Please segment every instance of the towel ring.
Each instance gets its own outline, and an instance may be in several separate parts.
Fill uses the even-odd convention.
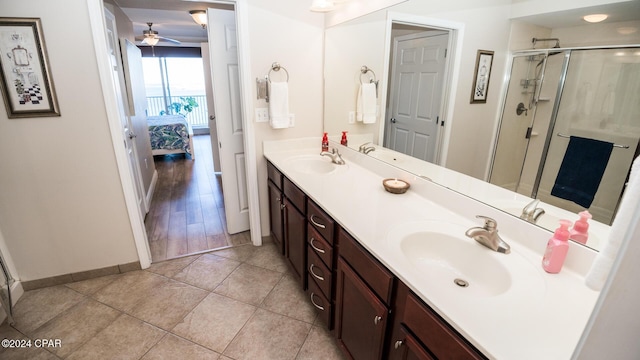
[[[289,75],[287,70],[277,62],[274,62],[272,65],[270,70],[267,76],[267,79],[270,83],[271,81],[271,72],[273,71],[277,72],[281,70],[281,69],[284,70],[284,71],[286,75],[286,82],[290,81],[289,80]]]
[[[376,78],[375,72],[369,68],[365,65],[363,65],[360,70],[360,83],[363,84],[365,83],[362,78],[362,76],[368,74],[366,73],[371,72],[373,74],[373,78],[369,78],[369,83],[373,83],[375,85],[376,93],[376,99],[378,96],[378,81]]]

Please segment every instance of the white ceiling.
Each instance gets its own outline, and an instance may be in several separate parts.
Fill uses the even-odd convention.
[[[232,5],[218,5],[211,3],[188,1],[164,0],[111,0],[120,7],[133,23],[135,35],[142,35],[142,31],[148,29],[147,22],[152,22],[154,30],[158,31],[160,36],[172,38],[187,43],[198,43],[207,41],[207,31],[195,23],[189,14],[188,10],[204,10],[208,7],[215,7],[227,9],[233,9]],[[531,16],[522,17],[514,19],[550,28],[560,28],[584,25],[588,24],[581,18],[585,15],[596,13],[606,13],[610,17],[604,22],[615,22],[635,20],[640,20],[640,0],[624,2],[551,13],[547,13]],[[310,2],[311,0],[298,0]]]

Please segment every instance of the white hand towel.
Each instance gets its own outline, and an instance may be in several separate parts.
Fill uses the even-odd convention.
[[[377,119],[377,95],[376,87],[374,83],[365,83],[360,85],[357,100],[357,108],[356,117],[357,121],[361,121],[367,124],[375,123]]]
[[[288,128],[289,126],[289,114],[288,91],[288,82],[271,82],[270,85],[269,101],[270,121],[271,128],[277,129]]]
[[[640,156],[633,163],[628,184],[621,200],[620,206],[612,225],[608,238],[603,247],[596,257],[585,279],[586,285],[597,291],[601,290],[607,278],[617,256],[632,219],[634,207],[640,200]]]

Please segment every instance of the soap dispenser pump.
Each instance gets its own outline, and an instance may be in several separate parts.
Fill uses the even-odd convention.
[[[342,131],[341,145],[346,146],[347,146],[348,141],[347,138],[347,131]]]
[[[559,220],[560,226],[561,227],[557,228],[552,238],[548,242],[547,247],[542,262],[543,269],[549,273],[559,273],[562,268],[564,262],[569,248],[568,240],[570,235],[569,228],[571,225],[571,221],[567,220]]]
[[[588,220],[592,218],[592,215],[586,210],[578,214],[580,218],[575,222],[570,232],[570,239],[578,242],[586,245],[588,238],[588,233],[589,225]]]
[[[325,131],[322,140],[322,144],[321,151],[324,152],[328,151],[329,149],[329,143],[327,135],[327,131],[326,133]]]

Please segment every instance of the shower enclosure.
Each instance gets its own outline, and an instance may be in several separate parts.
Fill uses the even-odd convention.
[[[640,135],[640,45],[612,48],[567,48],[519,51],[512,55],[510,75],[508,81],[490,175],[491,183],[577,213],[585,208],[573,202],[551,194],[571,136],[579,137],[613,143],[613,148],[593,201],[589,208],[595,220],[610,224],[614,216],[630,170],[631,164],[637,154]]]

